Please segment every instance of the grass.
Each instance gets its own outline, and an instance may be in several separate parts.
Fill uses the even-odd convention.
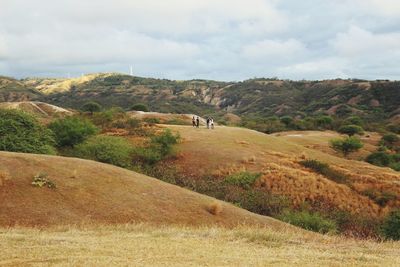
[[[101,266],[244,266],[361,266],[400,266],[400,242],[377,243],[372,241],[347,239],[340,237],[322,236],[309,233],[299,234],[287,229],[278,232],[263,228],[256,229],[244,226],[232,229],[213,227],[194,228],[171,226],[150,226],[146,224],[140,224],[134,225],[129,224],[114,226],[64,226],[43,230],[28,228],[0,228],[0,251],[0,265],[24,265]]]

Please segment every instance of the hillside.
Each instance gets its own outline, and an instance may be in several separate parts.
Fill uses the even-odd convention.
[[[287,228],[287,225],[271,218],[254,214],[229,204],[218,201],[206,196],[124,169],[91,161],[72,158],[4,152],[0,152],[0,226],[38,226],[95,223],[109,224],[114,223],[133,223],[146,222],[154,224],[172,224],[200,226],[211,225],[232,226],[241,224],[265,226],[275,229]],[[57,189],[38,188],[31,185],[34,176],[40,173],[46,173],[49,179],[56,184]],[[213,205],[218,205],[220,209],[216,216],[212,214]]]
[[[42,96],[41,93],[32,87],[28,86],[21,81],[11,78],[0,76],[0,102],[5,102],[26,101],[35,100],[40,98]]]
[[[147,103],[152,111],[161,112],[208,114],[217,114],[221,116],[229,111],[241,116],[281,116],[286,114],[302,116],[323,113],[344,117],[354,113],[369,120],[381,120],[392,118],[393,122],[400,113],[400,83],[388,81],[339,80],[312,81],[294,81],[270,79],[252,79],[241,82],[223,82],[203,80],[175,81],[162,79],[144,78],[114,73],[105,74],[91,74],[78,78],[62,79],[29,78],[18,81],[7,78],[0,78],[3,84],[1,91],[11,90],[17,84],[26,91],[39,92],[44,95],[35,95],[45,102],[71,108],[78,108],[84,103],[90,100],[94,100],[107,107],[116,106],[128,108],[134,103],[142,102]],[[19,101],[7,96],[4,101]],[[27,97],[25,91],[20,98]],[[3,82],[12,80],[13,82]]]
[[[184,126],[166,126],[180,133],[183,140],[179,147],[179,156],[175,163],[179,166],[179,170],[187,176],[195,178],[212,176],[216,179],[222,179],[228,175],[243,171],[258,172],[263,174],[256,184],[259,189],[288,197],[296,205],[300,205],[306,201],[313,205],[325,207],[333,207],[356,214],[362,214],[369,217],[380,216],[386,213],[389,206],[400,207],[400,174],[390,169],[377,167],[364,162],[353,160],[348,160],[332,153],[326,153],[317,147],[304,146],[298,143],[289,141],[286,136],[273,136],[242,128],[228,127],[218,127],[214,130],[200,129]],[[341,184],[302,166],[298,162],[304,159],[316,159],[328,164],[333,168],[346,175],[349,179],[348,184]],[[397,197],[385,206],[380,206],[364,194],[368,190],[376,190],[380,192],[389,192]]]
[[[60,107],[45,103],[36,101],[25,101],[23,102],[0,102],[0,108],[11,109],[16,109],[24,111],[32,114],[39,118],[55,118],[73,114],[73,112],[69,110]]]

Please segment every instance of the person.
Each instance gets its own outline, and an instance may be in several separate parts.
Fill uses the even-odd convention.
[[[210,125],[210,119],[208,116],[206,122],[207,126],[207,129],[209,129]]]
[[[196,127],[199,128],[199,126],[200,120],[198,116],[197,115],[196,122]]]
[[[192,123],[193,127],[196,127],[196,120],[194,115],[192,118]]]
[[[211,129],[214,129],[214,121],[212,117],[211,117],[210,121]]]

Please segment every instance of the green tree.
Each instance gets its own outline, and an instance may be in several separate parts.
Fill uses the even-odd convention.
[[[86,119],[82,119],[78,117],[67,117],[65,118],[59,119],[53,122],[48,126],[54,133],[57,144],[57,146],[61,147],[68,146],[74,146],[84,141],[89,137],[97,133],[98,129],[93,125],[93,123]]]
[[[352,116],[347,118],[346,118],[343,123],[345,125],[357,125],[361,127],[363,127],[364,122],[363,121],[360,117],[356,116]]]
[[[341,126],[338,130],[339,133],[346,134],[350,136],[352,136],[356,134],[363,134],[364,131],[363,130],[360,126],[356,125],[343,125],[345,126]]]
[[[346,157],[351,153],[357,151],[363,147],[363,144],[360,139],[353,136],[354,137],[349,137],[342,139],[335,139],[330,141],[330,146],[335,150],[342,153]]]
[[[381,139],[381,144],[389,148],[394,148],[400,140],[399,136],[397,134],[389,133],[384,135],[383,136]]]
[[[149,110],[148,106],[145,104],[141,103],[137,103],[137,104],[132,105],[130,109],[130,110],[137,111],[141,111],[148,112]]]
[[[42,126],[31,114],[16,110],[0,110],[0,150],[18,152],[45,154],[55,154],[54,145],[55,143],[53,134],[50,130]]]
[[[288,116],[284,116],[280,118],[280,121],[286,125],[286,127],[289,127],[293,122],[294,121],[292,117]]]
[[[95,112],[100,112],[102,110],[102,106],[96,102],[92,101],[85,103],[81,108],[82,111],[89,112],[92,114]]]
[[[132,147],[130,143],[125,139],[120,137],[106,136],[100,136],[95,136],[82,143],[75,146],[75,156],[82,158],[89,159],[118,166],[123,167],[129,167],[131,162]]]
[[[315,124],[319,127],[326,129],[331,129],[332,127],[333,122],[333,118],[329,116],[320,116],[315,119]]]
[[[384,152],[380,151],[376,152],[375,152],[367,156],[366,161],[367,162],[374,165],[383,167],[385,166],[389,166],[392,162],[391,156],[388,154]]]

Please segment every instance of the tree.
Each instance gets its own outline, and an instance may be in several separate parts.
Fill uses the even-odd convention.
[[[367,156],[366,161],[367,162],[374,165],[384,167],[384,166],[388,166],[392,163],[392,159],[390,155],[384,152],[380,151],[376,152],[375,152]]]
[[[287,127],[293,123],[293,118],[289,116],[284,116],[280,118],[280,121],[286,125],[286,127]]]
[[[343,123],[345,125],[357,125],[361,127],[363,127],[364,122],[363,121],[360,117],[356,116],[352,116],[347,118],[346,118]]]
[[[316,125],[325,129],[330,129],[332,126],[333,121],[332,117],[328,116],[320,116],[315,119],[315,121]]]
[[[352,136],[356,134],[363,134],[364,131],[363,130],[360,126],[356,125],[343,125],[345,126],[341,126],[338,130],[339,133],[346,134],[350,136]]]
[[[30,114],[16,110],[0,110],[0,150],[18,152],[44,154],[56,154],[53,145],[55,144],[54,137],[51,131],[42,125]]]
[[[363,147],[361,140],[355,137],[346,137],[348,138],[331,140],[330,143],[331,148],[332,148],[337,151],[343,153],[344,156],[347,157],[347,155],[353,152],[357,151]]]
[[[135,104],[129,109],[135,111],[139,111],[148,112],[149,110],[149,109],[147,105],[142,103],[139,103]]]
[[[48,126],[54,133],[57,144],[58,147],[70,146],[72,147],[84,141],[89,137],[97,133],[98,129],[93,125],[93,123],[86,119],[82,119],[78,117],[68,117],[61,119],[59,119],[53,122]]]
[[[85,103],[82,107],[81,106],[82,111],[89,112],[92,114],[95,112],[98,112],[102,110],[102,106],[96,102],[93,101]]]

